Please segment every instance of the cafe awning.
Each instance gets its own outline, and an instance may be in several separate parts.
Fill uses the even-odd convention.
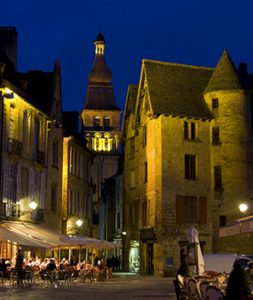
[[[236,235],[246,233],[252,233],[253,231],[253,215],[251,215],[237,220],[233,223],[219,228],[219,237],[223,237]]]
[[[78,236],[71,237],[67,236],[49,228],[43,224],[37,224],[25,222],[11,221],[0,222],[0,241],[8,241],[16,244],[20,246],[24,246],[34,248],[41,248],[54,250],[59,249],[82,249],[87,248],[100,250],[104,249],[106,250],[111,249],[116,247],[116,244],[103,240],[93,238]]]
[[[7,222],[9,223],[0,223],[0,241],[5,242],[7,242],[15,244],[19,246],[30,248],[42,249],[46,249],[52,247],[52,244],[46,241],[47,240],[42,240],[31,234],[33,233],[25,230],[19,230],[12,225],[14,224]]]

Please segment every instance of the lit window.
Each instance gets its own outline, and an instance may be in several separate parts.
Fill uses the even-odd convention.
[[[103,126],[106,127],[110,127],[110,118],[108,117],[104,117],[103,122]]]
[[[99,127],[100,125],[100,118],[96,116],[95,118],[94,116],[93,123],[94,128],[95,127]]]

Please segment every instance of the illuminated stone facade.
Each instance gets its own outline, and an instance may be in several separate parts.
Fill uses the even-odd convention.
[[[17,33],[14,27],[1,27],[0,32],[1,48],[0,46],[1,80],[0,84],[2,105],[1,126],[2,167],[1,172],[1,217],[16,220],[43,222],[52,228],[61,230],[61,200],[62,178],[62,143],[63,139],[62,124],[60,69],[59,62],[55,62],[53,72],[32,71],[21,73],[16,71]],[[35,202],[38,206],[33,212],[29,206],[30,202]]]
[[[238,205],[241,200],[250,202],[253,194],[252,181],[252,116],[250,92],[252,88],[239,79],[244,75],[250,78],[247,73],[241,74],[234,66],[227,52],[225,50],[216,68],[208,68],[155,61],[143,60],[139,85],[129,85],[123,121],[124,157],[124,231],[126,231],[125,244],[125,258],[126,266],[130,266],[133,259],[140,262],[140,273],[162,275],[167,268],[173,272],[178,267],[180,259],[180,250],[188,244],[187,232],[193,223],[198,230],[200,242],[204,252],[229,251],[223,248],[218,235],[219,226],[233,221],[240,216]],[[132,244],[139,244],[139,257],[131,256]],[[240,250],[239,242],[236,246],[238,254]],[[253,252],[252,247],[249,252]]]
[[[95,57],[93,66],[89,75],[89,79],[85,104],[81,114],[83,125],[84,136],[88,142],[88,147],[94,154],[93,165],[92,163],[91,173],[93,188],[93,236],[96,237],[104,238],[104,228],[105,220],[103,219],[104,213],[101,198],[101,191],[102,185],[105,179],[110,177],[116,173],[118,165],[118,158],[120,150],[120,144],[119,140],[120,136],[120,108],[116,105],[112,83],[112,76],[111,72],[106,64],[104,55],[105,47],[105,40],[101,33],[99,33],[94,43],[95,47]]]
[[[63,143],[63,174],[62,197],[62,215],[63,227],[62,232],[69,235],[80,234],[86,236],[91,236],[92,220],[92,194],[90,180],[90,167],[92,159],[92,153],[87,149],[86,142],[80,135],[80,132],[78,128],[79,113],[75,112],[64,112],[63,117],[65,131]],[[70,128],[69,124],[74,121],[77,120],[76,127],[72,126]],[[79,228],[77,220],[81,220],[82,224]]]

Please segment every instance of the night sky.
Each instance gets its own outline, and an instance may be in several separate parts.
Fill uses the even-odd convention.
[[[140,72],[141,62],[143,58],[202,66],[215,67],[224,49],[227,48],[236,66],[241,62],[247,62],[249,72],[253,73],[253,0],[151,0],[130,0],[126,1],[114,0],[11,0],[1,3],[1,9],[0,26],[15,26],[18,32],[18,71],[37,70],[52,71],[55,59],[59,59],[61,63],[62,78],[63,110],[82,110],[84,103],[88,79],[88,74],[91,69],[94,58],[94,48],[93,43],[99,31],[104,35],[106,42],[106,61],[113,74],[113,84],[117,103],[123,111],[128,84],[138,83]]]

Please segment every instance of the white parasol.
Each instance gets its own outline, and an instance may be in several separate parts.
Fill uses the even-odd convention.
[[[189,230],[188,233],[188,237],[189,243],[195,243],[196,247],[196,261],[197,273],[198,275],[202,275],[204,272],[204,261],[202,253],[200,246],[198,235],[198,230],[192,225]]]

